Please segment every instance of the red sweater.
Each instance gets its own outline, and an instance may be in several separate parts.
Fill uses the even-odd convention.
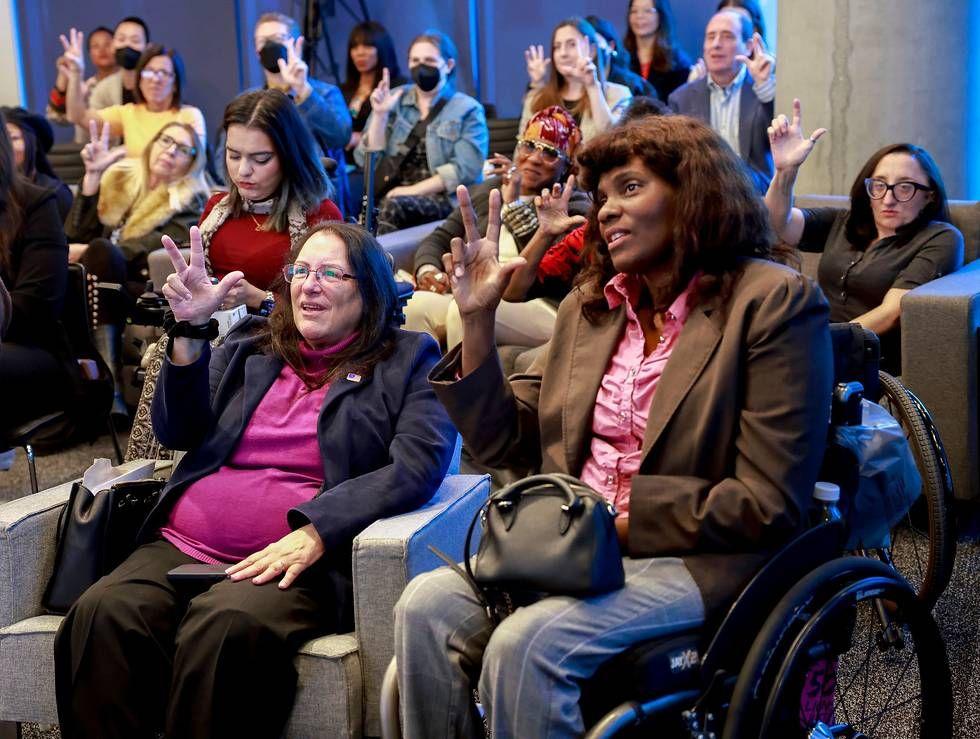
[[[227,219],[212,237],[209,252],[214,275],[219,278],[234,270],[242,270],[247,281],[262,290],[267,290],[282,268],[290,247],[288,232],[258,230],[258,226],[264,223],[268,216],[245,213],[240,217]],[[307,225],[312,226],[327,220],[343,220],[340,211],[332,201],[324,199],[316,210],[307,215]],[[201,217],[202,222],[225,193],[216,193],[208,201]]]

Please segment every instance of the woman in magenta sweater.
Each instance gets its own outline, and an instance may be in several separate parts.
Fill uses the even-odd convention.
[[[357,226],[329,222],[312,230],[291,252],[274,289],[279,299],[268,321],[251,316],[212,355],[206,328],[209,317],[242,276],[232,271],[214,286],[206,273],[199,230],[191,229],[191,263],[185,263],[173,241],[164,240],[176,270],[163,289],[176,320],[151,410],[155,433],[167,447],[188,450],[144,526],[138,549],[114,571],[91,587],[69,612],[56,638],[57,698],[63,737],[152,736],[158,729],[173,737],[280,736],[292,706],[297,676],[292,662],[298,647],[313,636],[352,629],[351,545],[354,537],[373,521],[424,505],[446,475],[456,434],[425,378],[440,356],[431,337],[398,329],[396,289],[387,258],[376,241]],[[187,563],[211,563],[227,569],[228,578],[178,587],[166,577],[169,570]]]

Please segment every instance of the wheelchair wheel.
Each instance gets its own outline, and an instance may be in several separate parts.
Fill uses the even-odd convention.
[[[952,706],[950,677],[943,641],[931,614],[907,584],[887,565],[867,558],[851,557],[829,562],[801,580],[773,611],[753,645],[734,689],[724,733],[725,739],[806,739],[817,737],[900,739],[951,736]]]
[[[893,528],[891,548],[876,550],[878,557],[893,567],[908,580],[924,604],[932,608],[949,583],[953,568],[956,544],[952,509],[952,481],[942,441],[928,411],[918,398],[898,380],[885,372],[879,372],[882,396],[880,403],[899,423],[908,438],[916,464],[922,478],[922,494],[907,515]]]

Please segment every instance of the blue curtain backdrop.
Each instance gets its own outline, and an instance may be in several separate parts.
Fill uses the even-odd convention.
[[[24,67],[24,82],[29,108],[42,111],[55,74],[54,61],[61,51],[58,36],[74,26],[86,31],[98,25],[110,26],[126,15],[142,16],[150,26],[152,39],[176,48],[183,56],[188,74],[186,101],[203,109],[210,134],[219,127],[225,104],[241,89],[261,83],[261,71],[253,50],[252,29],[259,14],[275,9],[301,19],[307,3],[285,0],[155,0],[45,0],[41,2],[20,2],[16,4]],[[479,84],[481,100],[496,104],[500,116],[518,115],[526,78],[522,51],[532,43],[548,44],[552,27],[565,16],[594,13],[604,15],[625,31],[626,4],[581,0],[558,3],[515,0],[416,0],[412,3],[365,0],[369,14],[390,29],[402,60],[412,36],[431,26],[449,33],[459,47],[459,87],[472,95]],[[680,42],[695,59],[699,54],[702,29],[718,0],[688,0],[674,3]],[[343,0],[321,3],[326,12],[325,23],[342,76],[344,72],[347,36],[358,19],[348,12]],[[316,50],[321,64],[316,76],[335,82],[327,67],[326,45],[321,41]],[[59,140],[70,138],[69,128],[58,129]],[[346,0],[349,9],[359,12],[357,0]],[[475,38],[479,57],[473,60]],[[479,69],[479,79],[474,79],[473,70]]]

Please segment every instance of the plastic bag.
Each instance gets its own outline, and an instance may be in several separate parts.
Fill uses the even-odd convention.
[[[854,454],[858,467],[858,488],[850,499],[846,515],[849,531],[847,550],[890,546],[890,529],[907,513],[921,492],[922,481],[908,441],[899,423],[881,406],[865,399],[862,403],[862,424],[854,426],[837,426],[835,434],[835,443]]]

